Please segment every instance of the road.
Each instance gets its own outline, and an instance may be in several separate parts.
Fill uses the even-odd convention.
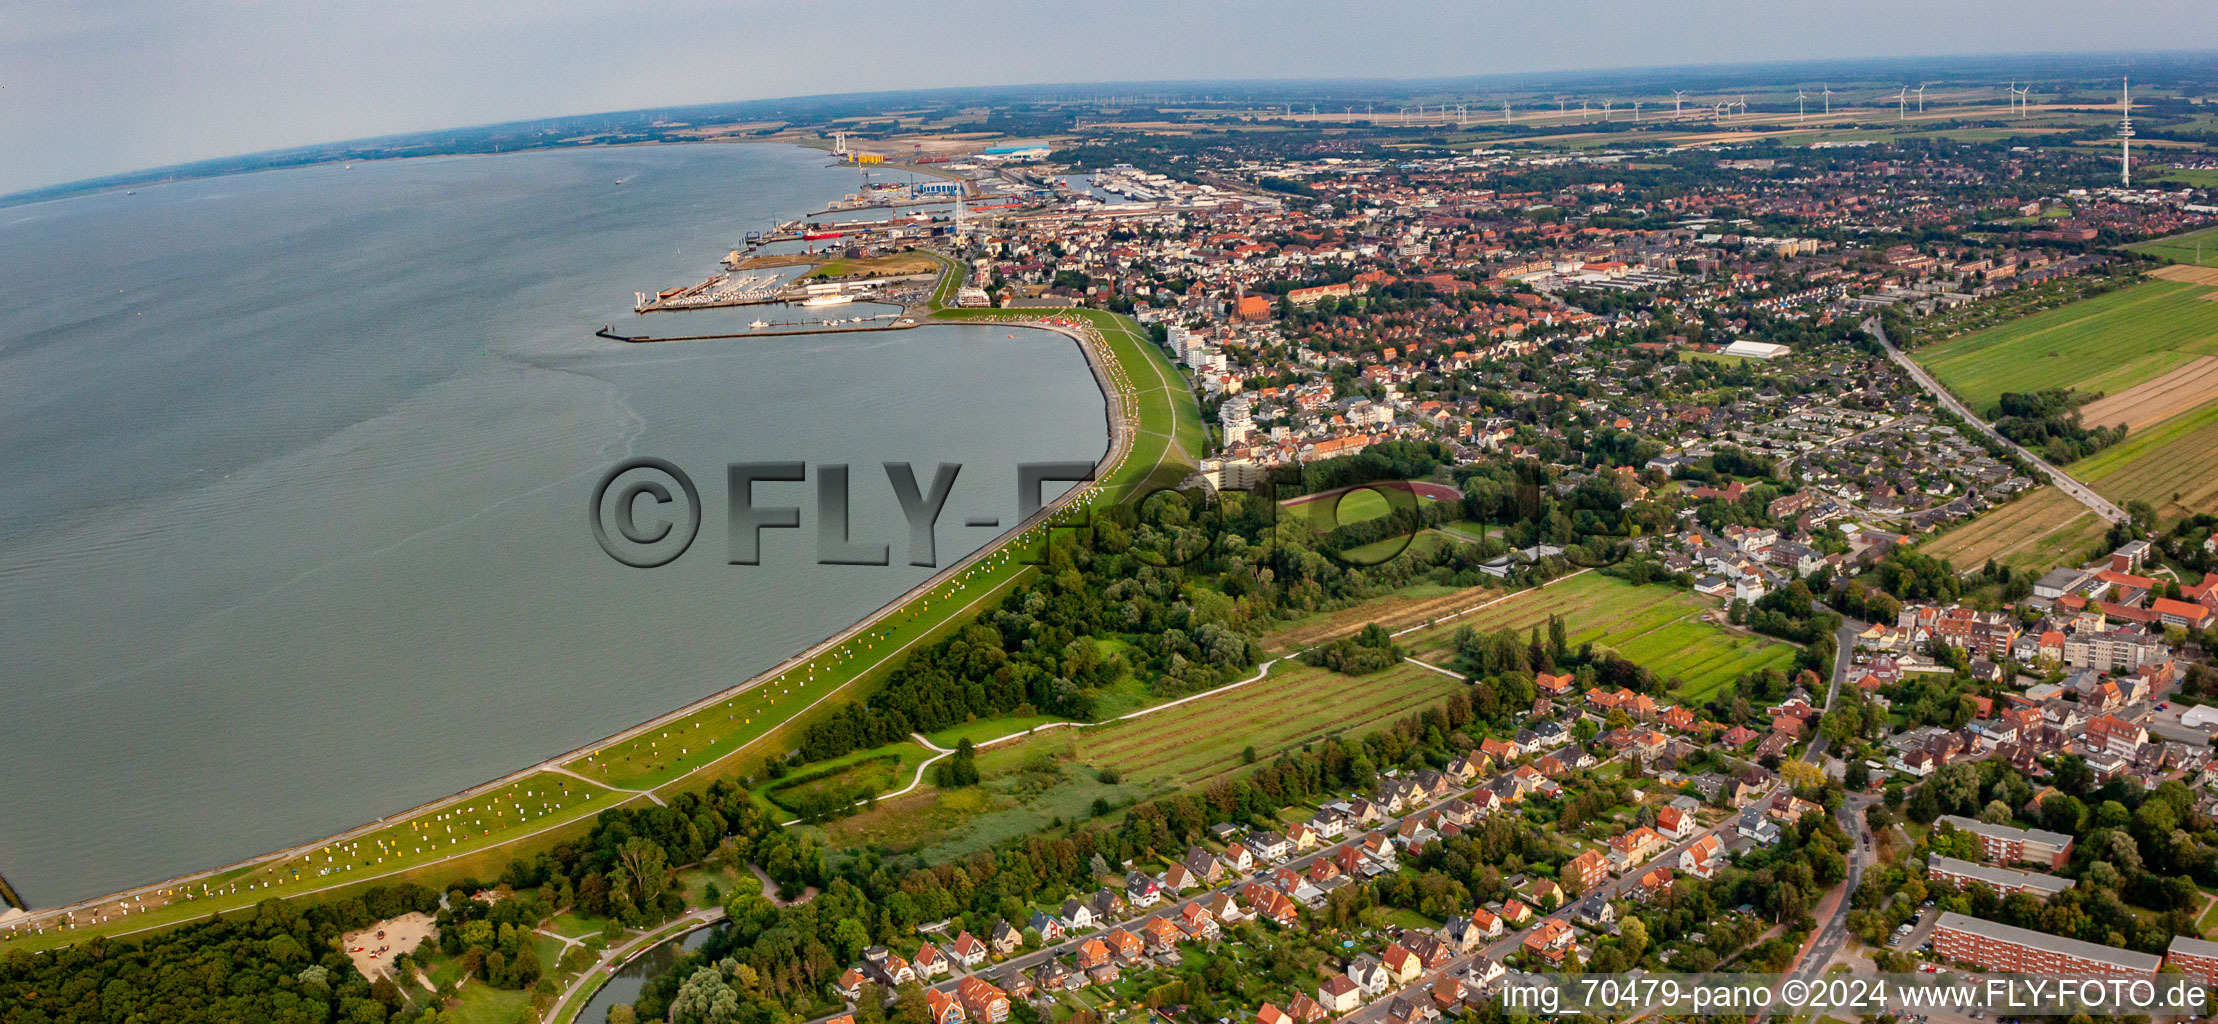
[[[725,917],[724,909],[720,906],[689,911],[665,924],[606,949],[595,964],[579,974],[562,992],[544,1019],[550,1021],[564,1020],[562,1014],[571,1012],[573,1000],[582,1008],[585,991],[595,990],[627,962],[664,941],[715,923]]]
[[[1341,1018],[1342,1024],[1372,1024],[1383,1020],[1394,996],[1429,1000],[1429,988],[1444,975],[1452,976],[1482,955],[1500,961],[1518,949],[1527,933],[1549,919],[1570,922],[1577,900],[1549,914],[1535,917],[1529,926],[1509,932],[1492,943],[1453,958],[1437,968],[1425,971],[1410,983],[1390,990]],[[952,975],[928,987],[952,993],[962,977],[977,976],[1006,989],[1009,978],[1042,965],[1049,959],[1068,955],[1087,939],[1106,934],[1110,927],[1105,926],[970,972],[957,967]],[[1220,891],[1230,891],[1278,866],[1273,865],[1215,888],[1158,906],[1146,914],[1114,922],[1114,926],[1136,931],[1157,916],[1174,918],[1183,906],[1208,899]],[[1680,854],[1703,838],[1735,828],[1738,815],[1731,815],[1718,824],[1689,837],[1640,867],[1675,865]],[[1334,842],[1311,853],[1287,859],[1283,864],[1302,872],[1317,859],[1333,854],[1345,842]],[[1614,901],[1646,872],[1636,867],[1601,888]],[[1463,795],[1460,789],[1456,795],[1411,812],[1421,815]],[[823,1024],[830,1016],[809,1023]]]
[[[1846,832],[1857,840],[1847,856],[1847,877],[1844,885],[1830,896],[1827,904],[1821,907],[1821,922],[1812,938],[1807,941],[1788,976],[1810,979],[1818,976],[1844,943],[1848,933],[1846,921],[1849,911],[1849,898],[1860,883],[1862,874],[1875,853],[1874,838],[1865,826],[1864,811],[1876,798],[1857,793],[1844,800],[1839,813]]]
[[[1877,316],[1865,320],[1862,325],[1878,339],[1892,360],[1903,368],[1924,389],[1946,408],[1975,428],[2006,445],[2029,463],[2035,466],[2059,488],[2109,522],[2117,523],[2126,521],[2128,517],[2122,509],[2083,483],[2001,434],[1948,391],[1934,378],[1893,344],[1885,334]]]
[[[1850,900],[1865,869],[1876,856],[1875,839],[1865,826],[1864,811],[1875,799],[1865,794],[1850,794],[1842,803],[1839,813],[1845,832],[1857,841],[1847,853],[1847,876],[1843,884],[1831,892],[1814,916],[1820,921],[1786,973],[1788,977],[1810,979],[1821,973],[1845,941]],[[1868,626],[1845,616],[1836,632],[1837,649],[1836,662],[1823,707],[1830,709],[1850,671],[1855,636]],[[1821,728],[1804,755],[1804,759],[1819,764],[1827,741]],[[1768,1019],[1768,1012],[1757,1020]]]

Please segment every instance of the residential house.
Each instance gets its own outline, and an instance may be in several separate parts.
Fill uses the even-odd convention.
[[[1703,837],[1681,853],[1678,866],[1681,871],[1702,879],[1710,879],[1724,861],[1722,845],[1713,833]]]
[[[1363,953],[1351,960],[1346,969],[1346,976],[1357,986],[1363,997],[1373,997],[1384,993],[1390,983],[1388,971],[1379,960]]]
[[[1594,849],[1588,849],[1573,858],[1560,869],[1559,874],[1565,885],[1575,892],[1587,892],[1610,878],[1611,858]]]
[[[933,1024],[962,1024],[965,1020],[965,1012],[962,1003],[954,994],[934,989],[926,989],[926,996],[928,1015]]]
[[[962,1004],[970,1020],[979,1024],[1000,1024],[1008,1018],[1010,1006],[1009,995],[1000,988],[982,979],[973,976],[960,979],[956,988],[956,996]]]
[[[1550,918],[1542,921],[1526,936],[1522,943],[1524,950],[1551,965],[1561,965],[1566,958],[1573,939],[1570,925],[1557,918]]]
[[[1406,984],[1416,978],[1423,970],[1422,961],[1412,952],[1398,941],[1389,944],[1380,959],[1392,984],[1399,985]]]
[[[1348,974],[1332,976],[1319,985],[1317,991],[1317,1002],[1334,1015],[1345,1013],[1362,1006],[1364,991]]]

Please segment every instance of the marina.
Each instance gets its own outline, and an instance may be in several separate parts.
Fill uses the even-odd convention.
[[[605,324],[594,335],[605,339],[635,344],[675,341],[723,340],[776,335],[798,335],[895,330],[918,326],[918,321],[902,312],[890,312],[873,315],[821,320],[777,321],[756,320],[749,323],[747,331],[688,335],[659,336],[627,335],[616,333],[611,324]]]
[[[778,274],[749,274],[737,277],[727,274],[719,273],[695,285],[665,290],[652,296],[636,292],[635,312],[643,314],[647,312],[710,308],[774,302],[782,283]]]

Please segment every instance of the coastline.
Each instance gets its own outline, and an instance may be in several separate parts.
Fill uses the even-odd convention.
[[[704,770],[718,768],[849,689],[868,669],[863,670],[762,733],[649,788],[628,790],[600,780],[583,779],[591,785],[610,790],[619,799],[575,808],[576,813],[526,833],[423,862],[290,891],[262,887],[219,894],[215,900],[181,899],[126,914],[192,907],[201,902],[218,904],[141,927],[122,927],[130,918],[106,918],[88,925],[68,920],[75,915],[131,905],[190,885],[220,883],[251,870],[305,856],[380,832],[395,822],[443,810],[539,775],[579,777],[566,766],[615,744],[633,740],[756,689],[870,631],[1046,524],[1084,497],[1096,492],[1132,451],[1136,429],[1130,397],[1115,385],[1109,364],[1116,356],[1100,349],[1109,343],[1096,332],[1037,320],[994,321],[995,326],[1047,330],[1077,343],[1102,396],[1109,436],[1092,484],[1072,487],[1025,520],[856,621],[749,678],[626,729],[435,800],[389,814],[344,831],[252,857],[62,905],[9,915],[0,948],[45,948],[70,945],[76,932],[112,937],[143,933],[252,906],[262,899],[310,896],[402,878],[462,859],[486,856],[560,829],[588,825],[604,808],[629,805],[643,798],[660,804],[657,792],[679,786]],[[946,622],[958,618],[1023,575],[1017,572],[873,663],[872,668],[890,663]],[[908,327],[963,324],[975,321],[918,316]]]

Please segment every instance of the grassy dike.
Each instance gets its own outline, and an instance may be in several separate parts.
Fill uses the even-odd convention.
[[[1015,534],[985,548],[865,620],[756,678],[615,736],[481,786],[312,844],[19,919],[0,931],[0,950],[64,947],[99,935],[125,936],[246,909],[270,898],[347,895],[374,885],[408,881],[432,886],[461,877],[494,875],[513,857],[529,855],[585,834],[597,812],[744,775],[791,748],[801,728],[843,699],[860,699],[883,683],[907,651],[947,635],[995,604],[1035,566],[1051,529],[1083,521],[1086,503],[1132,499],[1185,477],[1204,437],[1198,407],[1176,368],[1129,318],[1097,310],[959,310],[939,308],[961,284],[961,265],[941,257],[948,273],[934,291],[932,322],[990,322],[1058,330],[1084,347],[1118,412],[1110,456],[1092,487]]]

